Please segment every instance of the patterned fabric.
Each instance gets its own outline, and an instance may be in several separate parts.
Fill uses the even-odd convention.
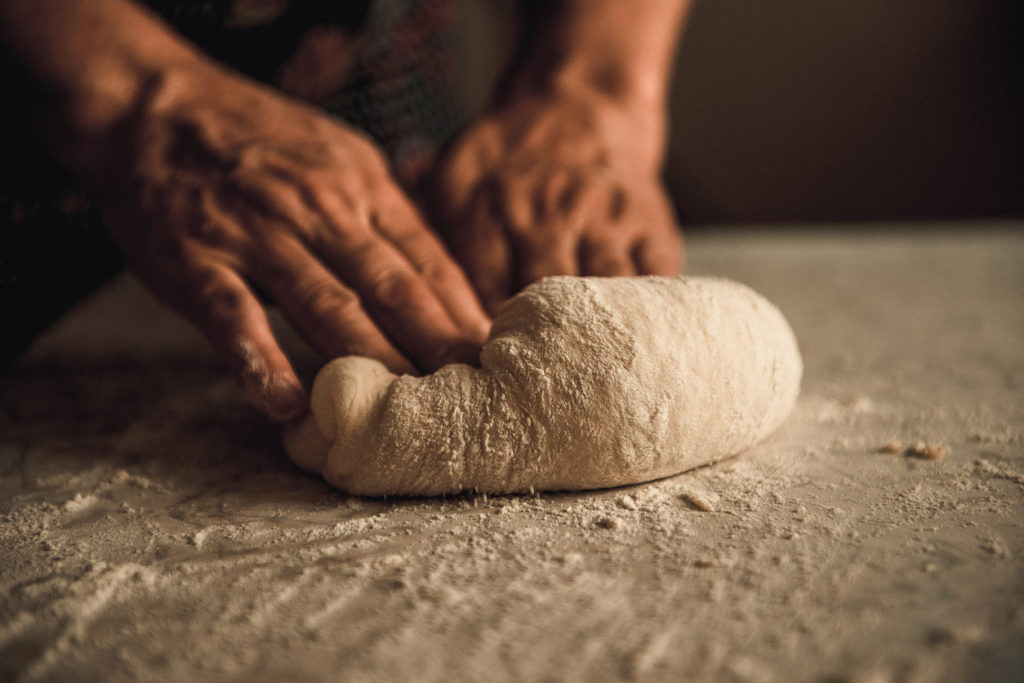
[[[350,84],[321,100],[325,108],[368,133],[379,142],[390,159],[396,178],[410,187],[430,165],[439,146],[453,135],[463,122],[457,83],[458,68],[455,57],[455,36],[453,28],[456,9],[452,0],[390,0],[373,4],[365,30],[365,40]]]
[[[148,0],[148,4],[183,34],[213,56],[255,78],[310,101],[366,132],[381,145],[391,162],[396,179],[410,187],[430,164],[436,151],[464,122],[457,85],[456,37],[454,27],[457,8],[454,0],[357,0],[329,2],[319,0]]]

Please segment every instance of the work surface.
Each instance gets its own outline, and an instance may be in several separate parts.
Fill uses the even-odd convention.
[[[541,680],[850,681],[1021,680],[1024,663],[1024,230],[1004,224],[918,232],[733,232],[690,239],[690,272],[730,276],[751,285],[780,306],[796,331],[806,363],[803,392],[794,415],[771,440],[731,460],[655,483],[610,491],[482,499],[373,500],[348,497],[297,471],[282,455],[278,431],[257,418],[199,338],[127,279],[117,281],[65,319],[0,386],[0,679],[74,681],[117,680]],[[932,444],[931,459],[906,454],[918,441]]]

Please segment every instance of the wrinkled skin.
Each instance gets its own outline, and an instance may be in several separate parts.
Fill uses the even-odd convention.
[[[554,93],[515,98],[482,118],[457,140],[440,166],[428,196],[434,219],[492,315],[501,302],[524,286],[547,275],[596,275],[677,274],[680,268],[681,240],[672,208],[659,179],[662,134],[655,118],[596,95]]]
[[[490,324],[460,269],[390,177],[379,151],[359,134],[305,106],[233,76],[202,67],[152,85],[143,105],[119,127],[116,145],[108,151],[107,220],[134,271],[160,298],[196,323],[238,378],[255,404],[276,420],[290,418],[303,410],[308,401],[287,359],[274,338],[254,289],[262,290],[277,304],[315,350],[328,358],[353,354],[375,357],[397,372],[430,371],[455,360],[473,362]]]
[[[325,357],[361,355],[381,360],[393,372],[431,371],[453,360],[474,362],[491,324],[479,298],[492,310],[520,287],[547,274],[675,274],[680,256],[679,234],[658,177],[665,137],[665,97],[674,44],[690,0],[650,0],[637,4],[608,0],[569,0],[535,6],[542,20],[521,37],[526,48],[505,98],[453,145],[433,174],[433,217],[466,269],[465,274],[391,178],[378,150],[361,135],[307,106],[254,83],[210,61],[139,4],[129,0],[0,0],[0,41],[25,81],[26,103],[55,154],[102,199],[109,227],[135,272],[157,296],[194,322],[240,381],[254,405],[274,420],[289,420],[308,409],[308,397],[269,328],[257,291],[279,306],[308,343]],[[314,95],[338,80],[340,61],[318,75],[300,58],[294,74],[284,70],[281,83],[296,95]],[[306,50],[341,53],[337,34],[313,33]]]

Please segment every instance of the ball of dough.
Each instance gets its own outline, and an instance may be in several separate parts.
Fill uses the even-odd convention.
[[[375,360],[350,356],[331,361],[317,375],[312,392],[311,418],[286,433],[286,451],[302,468],[321,473],[329,483],[350,493],[366,495],[438,495],[470,490],[489,493],[602,488],[631,484],[668,476],[738,453],[768,436],[789,415],[799,392],[802,364],[794,335],[779,310],[746,286],[720,278],[652,276],[613,278],[552,277],[531,285],[503,305],[481,354],[481,368],[455,363],[425,377],[395,376]]]

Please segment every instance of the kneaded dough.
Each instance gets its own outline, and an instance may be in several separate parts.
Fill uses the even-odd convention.
[[[744,285],[714,277],[646,277],[608,278],[553,277],[531,285],[503,305],[481,354],[481,368],[456,363],[424,377],[396,376],[374,359],[347,356],[330,362],[317,374],[312,393],[311,417],[285,433],[285,447],[292,459],[306,470],[321,473],[329,483],[350,493],[366,495],[439,495],[469,490],[491,493],[602,488],[637,483],[671,475],[736,454],[768,436],[789,415],[798,395],[803,366],[794,335],[779,309]]]

